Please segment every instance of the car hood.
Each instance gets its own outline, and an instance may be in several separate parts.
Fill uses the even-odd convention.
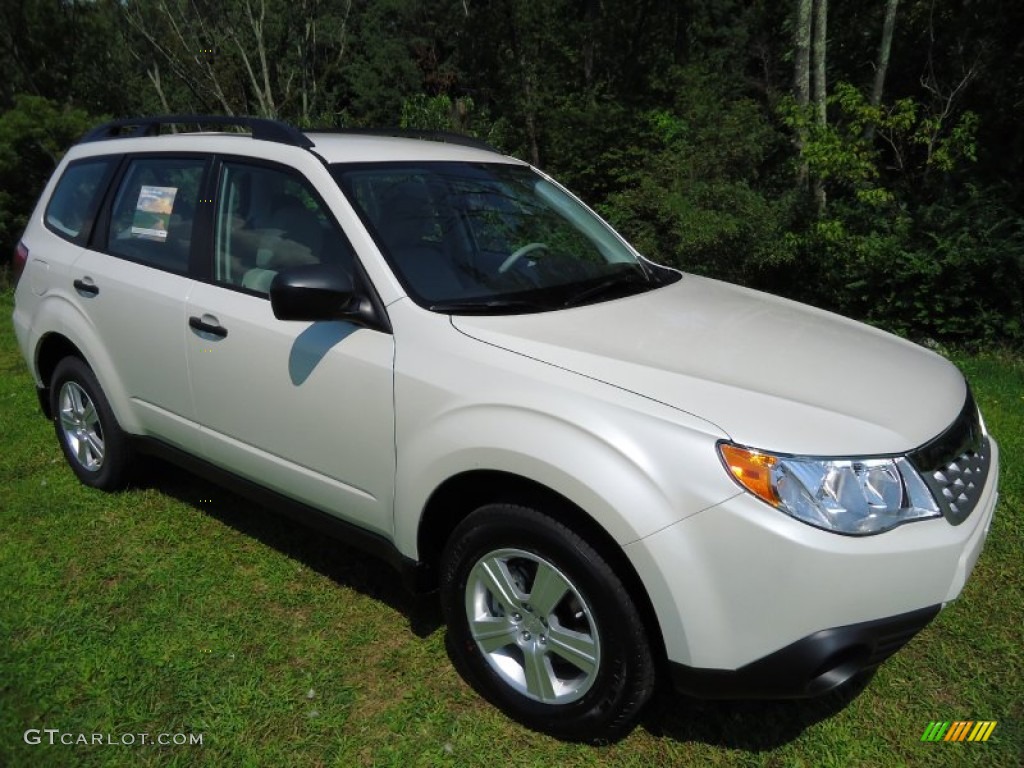
[[[643,294],[577,308],[534,314],[494,316],[452,316],[453,326],[470,337],[661,402],[713,423],[734,441],[755,448],[796,454],[831,456],[900,453],[925,443],[953,422],[963,406],[967,391],[963,377],[951,363],[926,349],[873,328],[809,306],[709,279],[686,274],[681,281]]]

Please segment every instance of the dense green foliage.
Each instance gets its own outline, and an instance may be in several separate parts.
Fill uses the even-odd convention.
[[[71,107],[62,107],[47,99],[37,96],[21,95],[16,97],[14,107],[0,114],[0,242],[11,248],[24,228],[28,216],[55,166],[64,152],[94,121],[85,110]]]
[[[106,116],[168,112],[227,112],[277,116],[304,125],[343,126],[392,125],[470,132],[555,174],[614,222],[647,255],[659,261],[777,292],[856,316],[913,337],[959,342],[1024,343],[1024,139],[1017,114],[1024,97],[1024,5],[1007,1],[905,0],[899,3],[884,89],[878,104],[871,98],[885,3],[829,0],[826,122],[793,97],[796,0],[550,0],[377,0],[366,4],[344,0],[107,0],[60,2],[3,0],[0,11],[0,248],[10,253],[33,200],[60,153],[83,127]]]

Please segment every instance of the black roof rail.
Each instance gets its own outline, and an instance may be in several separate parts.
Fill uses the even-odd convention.
[[[404,138],[411,138],[452,144],[481,149],[493,152],[500,151],[482,139],[455,132],[436,130],[408,129],[404,128],[318,128],[308,129],[306,133],[319,134],[359,135]]]
[[[80,143],[91,142],[119,138],[129,138],[160,135],[162,125],[210,125],[243,127],[249,129],[253,139],[269,141],[305,148],[313,147],[313,142],[298,129],[286,123],[268,118],[241,117],[218,115],[166,115],[162,116],[128,118],[120,119],[99,126],[89,131],[81,138]]]

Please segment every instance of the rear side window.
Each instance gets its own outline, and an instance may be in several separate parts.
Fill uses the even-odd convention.
[[[82,245],[88,236],[115,158],[107,157],[77,161],[69,164],[57,184],[46,210],[45,223],[49,229],[63,238]]]
[[[150,266],[183,274],[187,272],[201,184],[207,161],[201,158],[142,157],[131,160],[114,199],[106,248],[108,253]]]

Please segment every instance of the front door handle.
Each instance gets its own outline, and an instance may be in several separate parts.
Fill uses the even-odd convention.
[[[87,278],[83,279],[77,279],[73,281],[73,285],[78,293],[84,296],[94,297],[99,294],[99,289],[92,280],[92,278]]]
[[[227,329],[217,323],[216,319],[209,315],[204,315],[203,318],[192,316],[189,317],[189,326],[194,330],[212,335],[221,338],[225,338],[228,334]],[[206,321],[207,318],[214,321],[211,323]]]

